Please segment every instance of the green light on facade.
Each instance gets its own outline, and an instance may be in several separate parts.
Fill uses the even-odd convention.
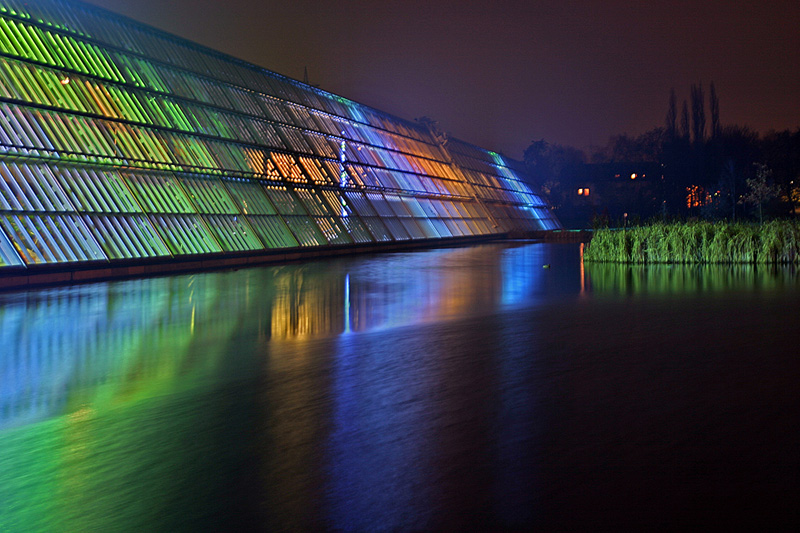
[[[514,227],[529,210],[531,193],[500,154],[451,140],[444,149],[428,131],[352,101],[210,53],[105,14],[101,16],[90,7],[54,0],[0,7],[0,166],[10,178],[0,183],[7,190],[0,235],[0,271],[37,263],[126,259],[363,242],[481,235]],[[363,193],[377,194],[360,202],[345,202],[348,193]],[[44,200],[60,194],[69,200],[59,205]],[[244,179],[248,189],[237,190],[232,179]],[[455,208],[475,200],[481,209]],[[386,204],[376,213],[371,198]],[[148,50],[159,50],[159,57],[148,57]],[[559,227],[551,217],[546,225]]]

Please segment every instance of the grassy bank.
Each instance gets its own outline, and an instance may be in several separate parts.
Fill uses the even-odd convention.
[[[709,263],[800,263],[800,222],[773,221],[760,225],[700,222],[664,224],[660,223],[623,230],[600,229],[596,231],[591,241],[584,250],[584,260],[593,262],[698,264]]]

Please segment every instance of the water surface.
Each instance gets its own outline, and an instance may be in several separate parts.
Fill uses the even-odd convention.
[[[680,528],[717,525],[799,526],[800,458],[797,331],[800,324],[800,285],[793,269],[754,267],[633,267],[581,264],[579,245],[510,243],[350,258],[235,271],[124,281],[0,294],[0,531],[61,531],[332,530]]]

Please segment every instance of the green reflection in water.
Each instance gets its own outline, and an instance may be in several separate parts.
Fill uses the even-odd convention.
[[[213,498],[203,498],[203,492],[212,490],[201,476],[210,442],[187,439],[205,426],[225,421],[202,407],[223,383],[247,372],[249,350],[230,363],[224,357],[232,352],[230,341],[248,314],[240,295],[229,290],[230,276],[186,276],[30,292],[17,301],[9,296],[0,309],[4,351],[0,359],[0,377],[3,383],[0,410],[0,531],[114,531],[186,524],[185,513],[203,518],[213,511]]]
[[[636,294],[676,294],[763,290],[795,289],[800,279],[797,268],[790,266],[762,265],[745,264],[737,265],[708,264],[704,265],[636,265],[609,263],[584,263],[585,275],[591,291],[598,295],[615,293]]]
[[[282,513],[300,518],[322,482],[297,473],[315,470],[328,421],[323,403],[330,388],[325,371],[327,352],[317,353],[316,338],[450,320],[528,301],[544,286],[541,264],[553,262],[539,245],[523,246],[485,246],[227,272],[95,284],[0,295],[0,531],[57,531],[182,530],[231,525],[231,517],[242,516],[265,523]]]

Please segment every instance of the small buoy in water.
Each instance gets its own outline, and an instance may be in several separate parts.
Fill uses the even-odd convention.
[[[550,264],[544,264],[542,267],[542,268],[547,269],[551,268],[550,267]]]

